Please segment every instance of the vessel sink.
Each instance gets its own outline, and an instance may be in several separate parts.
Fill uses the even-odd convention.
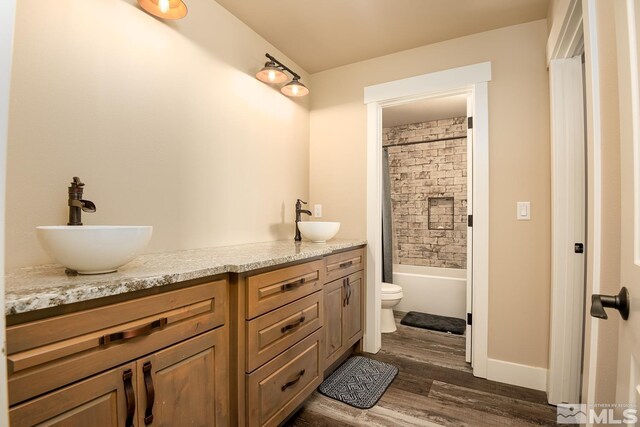
[[[97,274],[113,272],[134,259],[147,246],[152,234],[153,226],[39,226],[36,231],[39,242],[45,251],[56,261],[69,269],[74,270],[81,274]]]
[[[298,222],[298,226],[303,236],[315,243],[323,243],[332,238],[336,235],[340,227],[340,222],[331,222],[309,221],[301,222]]]

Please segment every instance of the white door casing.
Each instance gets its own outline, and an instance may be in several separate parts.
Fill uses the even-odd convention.
[[[585,282],[584,271],[586,254],[574,254],[574,243],[586,243],[586,180],[583,83],[581,56],[584,51],[582,4],[580,0],[569,0],[554,20],[547,44],[547,58],[549,66],[551,121],[552,242],[549,366],[547,373],[547,399],[551,404],[578,402],[580,397]]]
[[[4,284],[5,234],[5,200],[6,178],[6,157],[9,115],[9,98],[13,43],[13,37],[16,7],[16,0],[1,0],[0,5],[0,307],[4,307],[4,300],[5,288]],[[1,349],[0,364],[0,426],[8,426],[8,408],[6,356],[5,321],[4,315],[0,315],[0,345]]]
[[[473,312],[473,228],[468,221],[467,232],[467,243],[466,284],[466,302],[467,324],[465,334],[466,338],[465,343],[465,361],[473,366],[472,348],[473,332],[473,328],[469,321],[469,317]],[[473,216],[473,129],[467,126],[467,217]],[[467,117],[471,119],[474,115],[474,101],[472,96],[467,96]]]
[[[580,56],[568,59],[553,59],[550,63],[551,132],[552,210],[552,263],[550,351],[547,385],[548,401],[553,404],[578,402],[580,394],[582,349],[584,292],[584,270],[585,262],[584,253],[575,253],[574,243],[585,243],[585,166],[584,109],[582,75],[582,62]]]
[[[474,230],[472,251],[473,255],[473,310],[472,363],[474,376],[487,377],[488,310],[489,198],[489,146],[488,115],[488,83],[491,79],[491,62],[486,62],[365,87],[364,92],[364,102],[367,107],[367,280],[369,292],[367,292],[364,350],[375,354],[381,347],[380,321],[382,272],[381,235],[381,161],[382,107],[400,104],[426,98],[468,93],[473,101],[474,122],[473,178],[473,188],[467,190],[473,199]]]

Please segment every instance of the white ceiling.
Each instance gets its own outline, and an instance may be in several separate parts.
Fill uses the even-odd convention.
[[[310,74],[359,61],[429,44],[503,27],[546,18],[549,0],[321,0],[216,0],[220,4],[289,57]]]
[[[416,101],[391,107],[387,107],[383,109],[383,126],[384,128],[414,123],[459,117],[467,115],[467,106],[466,95],[456,95],[454,96],[442,97]]]

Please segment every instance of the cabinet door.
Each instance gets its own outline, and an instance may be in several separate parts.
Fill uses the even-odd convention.
[[[228,426],[228,397],[229,391],[228,382],[227,335],[225,326],[203,334],[148,356],[137,361],[138,384],[138,426],[195,426]]]
[[[123,427],[132,426],[134,421],[135,405],[136,367],[135,363],[130,363],[53,392],[19,405],[10,408],[10,423],[12,427],[29,426],[82,427],[90,426],[95,427]]]
[[[343,309],[343,343],[346,349],[358,341],[362,336],[362,304],[361,300],[363,291],[363,272],[361,271],[345,277],[346,283],[345,287],[346,295],[345,303]]]
[[[346,279],[340,279],[324,285],[324,299],[325,315],[323,352],[324,362],[323,369],[328,367],[342,355],[343,341],[343,306],[345,302],[345,289]]]

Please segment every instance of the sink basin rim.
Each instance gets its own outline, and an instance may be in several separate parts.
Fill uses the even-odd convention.
[[[100,274],[113,272],[137,257],[148,244],[153,233],[153,226],[119,225],[85,225],[81,226],[56,225],[52,226],[36,226],[36,232],[37,238],[45,252],[56,262],[81,274]]]
[[[340,222],[332,221],[302,221],[297,224],[304,237],[310,240],[314,243],[326,243],[326,241],[332,239],[336,235],[340,228],[341,224]]]

